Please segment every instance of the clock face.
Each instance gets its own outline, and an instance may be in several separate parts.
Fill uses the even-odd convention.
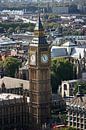
[[[30,59],[30,63],[34,65],[35,65],[36,61],[36,57],[35,54],[31,54]]]
[[[41,57],[41,62],[43,63],[47,63],[48,61],[48,55],[46,54],[42,54]]]

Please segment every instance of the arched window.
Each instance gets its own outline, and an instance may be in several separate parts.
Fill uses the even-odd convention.
[[[64,90],[67,90],[67,86],[68,85],[64,84]]]

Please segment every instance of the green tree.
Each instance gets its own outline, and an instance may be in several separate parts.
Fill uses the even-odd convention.
[[[80,93],[85,94],[86,94],[86,83],[84,82],[77,82],[74,86],[74,95],[75,93],[75,96],[78,91],[78,86],[79,88]]]
[[[34,29],[35,24],[31,23],[25,23],[19,22],[21,23],[14,22],[16,23],[13,22],[11,23],[0,23],[0,27],[4,28],[6,31],[6,32],[11,33],[17,31],[19,32],[24,29],[25,30],[29,29],[27,28],[29,27],[30,28],[31,26],[31,31],[35,30]]]
[[[28,28],[28,32],[29,31],[33,32],[34,30],[34,26],[30,25]]]
[[[20,26],[18,26],[15,28],[15,32],[20,33]]]
[[[0,68],[4,67],[3,66],[3,61],[0,61]]]
[[[9,29],[7,31],[9,34],[13,32],[13,28],[11,27],[9,27]]]
[[[62,84],[61,83],[61,81],[65,80],[69,80],[73,79],[73,64],[70,63],[67,59],[61,58],[56,58],[52,60],[51,65],[51,80],[52,90],[55,94],[56,93],[58,89],[58,85]]]
[[[18,70],[18,69],[21,63],[20,62],[18,59],[12,57],[8,57],[4,60],[3,65],[3,67],[5,71],[5,74],[6,76],[15,77],[16,70],[17,72]]]

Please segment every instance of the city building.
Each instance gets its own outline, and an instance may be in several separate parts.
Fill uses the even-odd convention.
[[[28,80],[29,78],[29,72],[28,67],[28,63],[26,63],[23,67],[19,68],[19,78],[21,79]]]
[[[70,80],[66,81],[62,81],[62,82],[59,88],[60,93],[62,97],[69,97],[74,96],[74,85],[78,82],[80,81],[78,80]]]
[[[52,103],[51,108],[52,112],[51,110],[52,114],[56,114],[55,115],[60,112],[63,111],[67,110],[66,109],[66,103],[64,99],[63,99],[61,95],[57,94],[52,94]]]
[[[10,98],[10,93],[24,96],[24,97],[26,96],[29,101],[29,103],[28,108],[26,105],[24,110],[18,107],[19,105],[20,104],[16,103],[18,100],[17,101],[14,97],[14,101],[16,100],[15,105],[16,109],[19,109],[19,112],[21,109],[21,113],[22,117],[19,115],[20,116],[16,119],[15,119],[18,114],[15,113],[16,114],[12,116],[12,121],[11,119],[11,115],[9,118],[7,115],[6,120],[6,121],[8,124],[9,126],[9,127],[7,126],[5,127],[4,123],[0,120],[2,123],[2,128],[4,128],[3,130],[7,129],[11,130],[15,129],[16,130],[27,130],[27,129],[29,125],[30,129],[35,129],[39,130],[45,127],[49,124],[50,124],[51,114],[50,112],[51,110],[52,95],[50,74],[51,56],[50,44],[46,41],[46,36],[45,38],[43,26],[40,19],[40,15],[34,30],[34,36],[29,46],[29,60],[28,58],[29,64],[29,69],[28,67],[29,73],[29,79],[27,80],[29,81],[20,79],[8,77],[4,77],[0,79],[0,93],[2,94],[4,93],[9,95],[5,97],[8,99]],[[15,111],[14,112],[14,108],[13,107],[11,112],[14,114]],[[8,110],[10,111],[10,105],[8,104],[7,104],[9,108]],[[9,124],[7,120],[11,120],[10,123]],[[29,111],[29,115],[25,112]],[[13,126],[11,128],[11,122],[12,122]],[[27,102],[22,104],[24,105],[26,103],[27,106]],[[27,126],[27,124],[29,118],[29,122]],[[25,124],[23,126],[23,120]],[[15,123],[15,122],[18,124],[17,126]],[[30,99],[30,100],[28,99],[29,97]],[[25,100],[26,101],[26,97]],[[26,110],[27,109],[29,110]]]
[[[29,98],[27,98],[23,96],[13,94],[3,93],[1,94],[0,95],[0,129],[3,130],[28,130],[29,126]]]
[[[25,94],[23,95],[29,96],[29,81],[28,80],[24,80],[15,78],[8,77],[4,77],[0,79],[0,93],[11,93],[21,95]]]
[[[86,55],[86,51],[85,46],[80,46],[75,43],[77,42],[74,43],[70,41],[67,42],[59,46],[52,46],[51,51],[51,57],[54,58],[58,57],[58,58],[62,57],[67,59],[76,66],[76,71],[75,69],[76,73],[76,77],[77,79],[82,77],[82,73],[85,72],[86,68],[86,63],[85,65],[86,61],[86,57],[85,59]]]
[[[3,50],[4,51],[13,49],[17,47],[17,45],[21,44],[21,42],[17,41],[13,41],[13,40],[7,37],[3,36],[1,37],[0,38],[0,51]]]
[[[53,7],[52,10],[53,13],[64,14],[68,14],[69,12],[69,7],[67,6],[55,6],[57,7]]]
[[[72,100],[68,105],[67,108],[67,125],[70,126],[74,127],[78,130],[85,130],[86,128],[86,96],[81,94],[79,91],[78,93]]]
[[[34,35],[35,35],[33,39],[31,44],[29,46],[29,76],[30,98],[30,111],[31,121],[33,122],[32,125],[35,129],[41,129],[41,128],[44,124],[48,124],[50,120],[51,116],[50,113],[51,95],[52,97],[51,92],[50,73],[50,67],[51,61],[50,46],[47,42],[45,37],[44,32],[43,26],[40,19],[40,15],[39,18],[34,30]]]

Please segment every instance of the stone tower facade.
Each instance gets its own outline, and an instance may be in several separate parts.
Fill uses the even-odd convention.
[[[33,127],[37,128],[35,126],[42,127],[42,125],[49,122],[50,118],[50,113],[51,95],[51,91],[50,74],[50,68],[51,58],[50,51],[50,47],[46,40],[44,33],[44,30],[39,16],[37,23],[34,30],[34,37],[31,44],[30,43],[29,50],[29,72],[30,90],[30,115]]]

